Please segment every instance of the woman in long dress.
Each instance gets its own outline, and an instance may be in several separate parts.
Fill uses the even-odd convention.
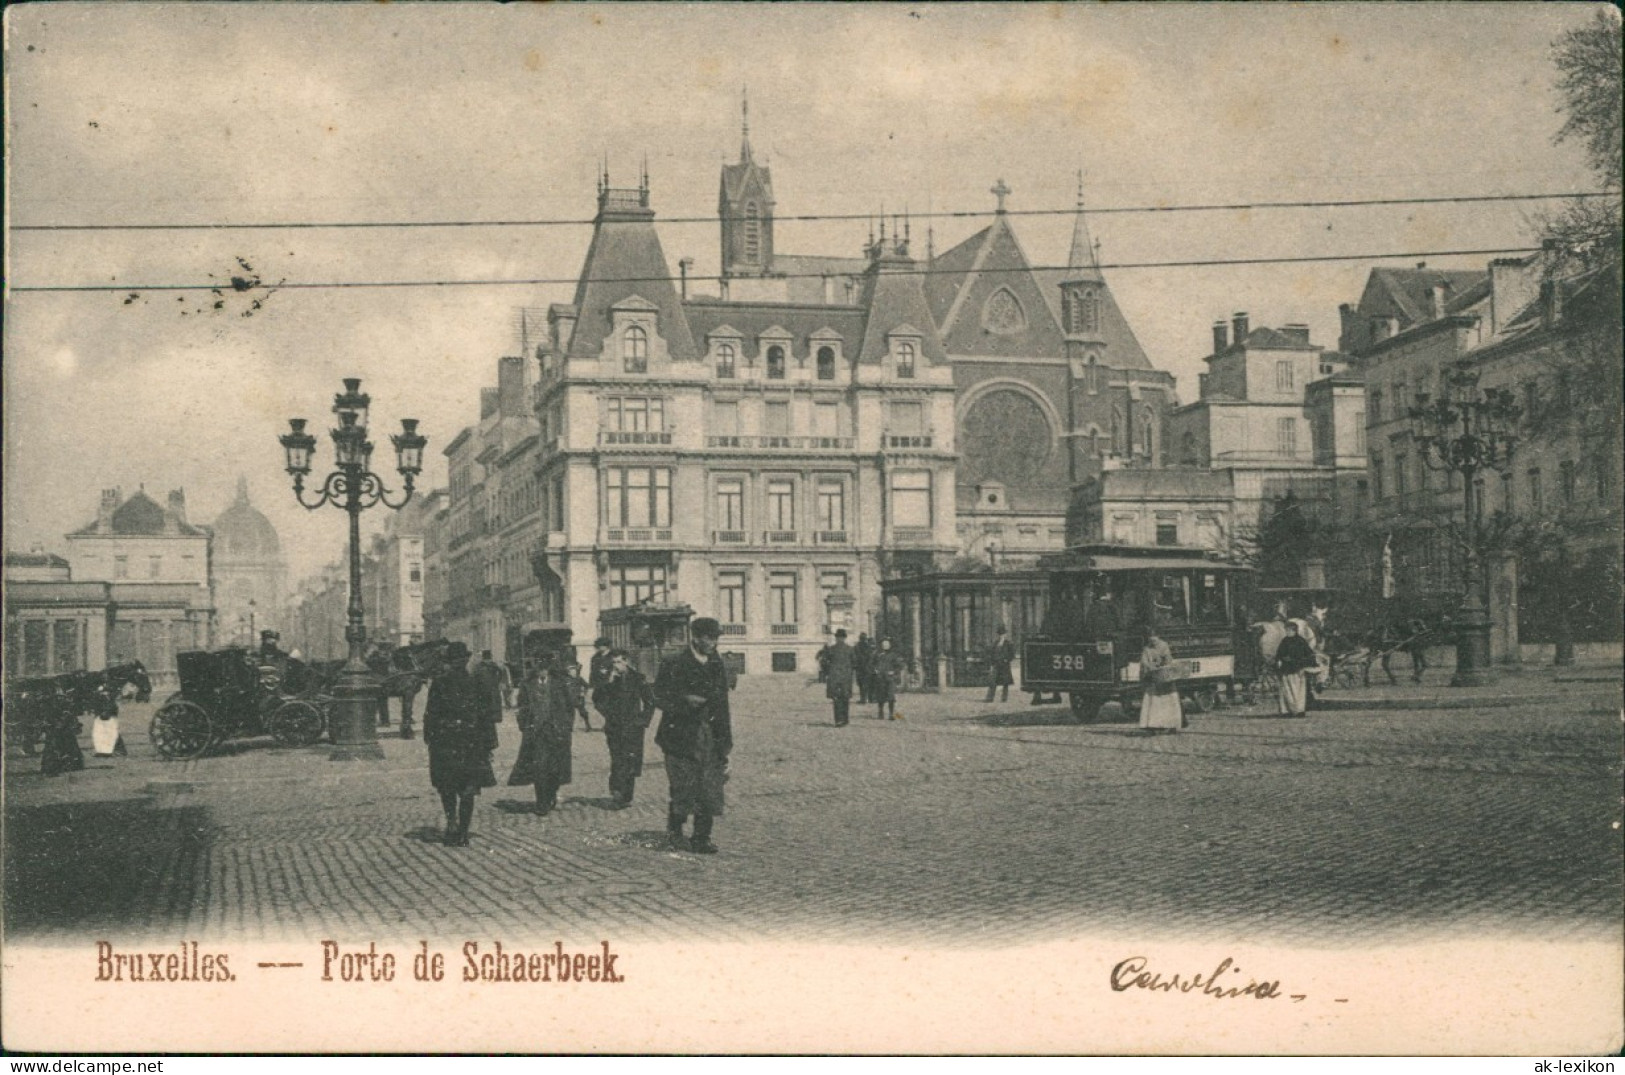
[[[1307,641],[1299,635],[1296,622],[1288,620],[1287,634],[1276,650],[1275,663],[1279,679],[1279,711],[1283,716],[1305,717],[1309,697],[1306,671],[1316,667],[1315,655]]]
[[[1146,640],[1141,657],[1141,681],[1143,685],[1139,724],[1140,728],[1154,733],[1179,731],[1184,725],[1181,703],[1176,683],[1165,678],[1166,673],[1161,671],[1169,668],[1174,660],[1171,648],[1156,633],[1155,628],[1148,628]]]

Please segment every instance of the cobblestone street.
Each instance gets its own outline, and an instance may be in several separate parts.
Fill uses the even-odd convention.
[[[509,938],[704,938],[715,941],[880,939],[934,945],[993,945],[1059,939],[1102,928],[1332,947],[1411,937],[1469,937],[1504,931],[1590,943],[1618,938],[1621,918],[1620,731],[1618,682],[1555,683],[1549,673],[1511,680],[1501,696],[1474,708],[1391,708],[1401,689],[1361,691],[1300,722],[1235,708],[1196,717],[1180,735],[1140,738],[1129,725],[1072,726],[1063,707],[981,703],[979,691],[903,696],[903,721],[880,723],[864,708],[847,729],[832,727],[821,687],[796,678],[745,677],[734,697],[736,752],[716,857],[670,852],[663,841],[665,781],[650,734],[649,761],[632,809],[610,810],[602,732],[575,731],[575,779],[552,816],[533,815],[527,789],[494,788],[482,795],[469,848],[444,848],[422,743],[385,736],[383,763],[331,763],[322,748],[286,751],[256,740],[191,763],[158,760],[145,739],[150,706],[124,706],[129,759],[88,759],[87,771],[47,780],[30,757],[6,759],[7,931],[10,939],[49,944],[98,937],[228,938],[486,936]],[[496,766],[504,777],[520,739],[509,713]]]

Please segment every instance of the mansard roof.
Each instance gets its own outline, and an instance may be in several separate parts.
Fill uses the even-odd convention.
[[[659,330],[674,360],[694,359],[698,353],[654,225],[654,212],[611,208],[600,210],[573,300],[579,317],[568,349],[571,357],[595,357],[600,354],[611,324],[610,311],[634,296],[647,302],[658,311]]]
[[[1441,285],[1446,289],[1446,314],[1455,313],[1483,298],[1489,283],[1488,273],[1482,270],[1449,270],[1376,268],[1371,271],[1359,305],[1360,313],[1370,316],[1395,316],[1406,326],[1432,320],[1432,288]]]
[[[864,277],[860,291],[860,304],[864,310],[863,342],[856,359],[861,363],[878,364],[889,349],[888,335],[901,326],[908,326],[923,335],[922,348],[925,359],[935,365],[949,361],[942,337],[934,330],[935,326],[923,288],[923,278],[915,269],[916,263],[904,255],[882,255]]]
[[[843,353],[850,358],[856,353],[863,331],[863,311],[855,306],[806,305],[758,302],[732,302],[703,297],[689,299],[684,305],[685,314],[696,340],[703,341],[712,336],[737,336],[741,338],[745,358],[757,358],[761,352],[759,340],[774,329],[789,334],[791,357],[799,360],[808,358],[824,340],[837,339],[842,343]]]

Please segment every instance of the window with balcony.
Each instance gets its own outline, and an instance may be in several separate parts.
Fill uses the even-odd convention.
[[[739,405],[737,401],[714,401],[711,410],[711,443],[716,446],[735,447],[739,446],[740,424]]]
[[[816,522],[818,530],[822,532],[841,532],[843,539],[846,528],[845,503],[845,483],[838,479],[820,479],[817,485],[816,492],[817,515]]]
[[[662,600],[666,597],[666,567],[659,565],[627,565],[610,568],[609,583],[611,607],[627,607],[647,601],[652,602]]]
[[[763,404],[763,434],[771,438],[787,438],[791,432],[790,405],[788,401],[769,401]]]
[[[606,401],[607,408],[608,429],[619,432],[659,432],[665,429],[663,398],[636,397],[612,397]]]
[[[736,349],[733,344],[725,343],[718,345],[716,349],[716,374],[718,378],[729,379],[736,377]]]
[[[770,379],[784,379],[786,375],[786,365],[784,347],[774,344],[767,349],[766,364],[766,376]]]
[[[611,467],[605,469],[606,483],[606,524],[613,528],[636,527],[665,527],[670,525],[671,470],[664,468],[636,467]]]
[[[736,532],[742,534],[746,527],[745,516],[745,483],[742,478],[718,479],[715,488],[715,520],[718,530],[726,532]]]
[[[717,574],[717,617],[724,628],[724,633],[744,634],[744,628],[747,623],[746,588],[746,574],[742,571],[724,571]],[[730,626],[738,629],[729,631]]]
[[[896,344],[896,375],[900,378],[911,379],[915,377],[916,361],[916,348],[914,342],[904,341]]]
[[[769,576],[769,613],[773,635],[792,635],[796,633],[799,623],[798,580],[795,572],[772,572]]]
[[[623,334],[622,343],[623,362],[625,371],[632,373],[647,373],[648,357],[648,333],[642,326],[632,325],[627,327]]]
[[[840,404],[836,402],[820,402],[815,404],[813,412],[813,432],[815,436],[826,442],[825,446],[833,446],[826,443],[831,439],[841,435]]]
[[[1289,457],[1297,455],[1297,426],[1296,419],[1291,417],[1285,417],[1277,419],[1277,440],[1276,449],[1278,454]]]
[[[891,402],[888,408],[888,433],[900,436],[919,436],[925,432],[925,415],[923,403],[918,402]]]
[[[925,470],[895,470],[890,475],[891,520],[894,528],[929,529],[932,525],[932,474]]]
[[[793,481],[786,479],[775,479],[767,482],[765,503],[767,515],[766,524],[770,530],[784,532],[794,531],[796,527],[795,496],[795,486]]]
[[[823,346],[818,349],[816,356],[816,377],[820,380],[834,380],[836,366],[834,349],[828,346]]]

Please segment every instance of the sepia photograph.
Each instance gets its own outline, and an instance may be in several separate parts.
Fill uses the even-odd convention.
[[[66,1054],[1083,1054],[1103,1056],[1617,1056],[1625,1043],[1622,637],[1621,14],[1602,3],[42,3],[5,9],[4,644],[0,1035],[8,1052]]]

